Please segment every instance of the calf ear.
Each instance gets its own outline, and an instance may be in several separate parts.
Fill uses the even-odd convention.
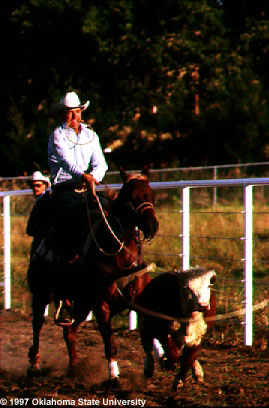
[[[215,283],[216,279],[216,272],[213,270],[211,270],[207,272],[211,273],[210,274],[210,284],[211,284]]]

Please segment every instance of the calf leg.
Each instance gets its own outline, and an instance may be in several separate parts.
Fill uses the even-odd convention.
[[[184,345],[184,341],[186,333],[186,327],[182,324],[180,327],[180,329],[172,333],[172,335],[175,345],[176,343],[177,350],[181,350],[182,352]],[[204,376],[203,370],[198,360],[196,358],[193,362],[192,367],[192,371],[194,379],[198,382],[198,383],[203,382]],[[200,346],[196,345],[196,346],[200,348]],[[197,352],[198,354],[198,349]]]
[[[179,356],[178,348],[174,340],[171,336],[170,334],[163,333],[163,334],[158,337],[158,338],[162,345],[165,353],[163,357],[161,357],[160,361],[160,365],[165,368],[169,370],[172,370],[176,368]]]
[[[140,330],[140,335],[141,343],[145,353],[144,364],[144,374],[146,378],[150,378],[153,376],[154,370],[154,366],[153,347],[153,336],[146,330],[142,328]]]
[[[186,345],[183,349],[182,355],[180,357],[180,367],[179,371],[175,377],[174,381],[173,386],[174,391],[176,391],[178,387],[182,387],[186,378],[188,370],[193,367],[194,364],[199,350],[199,346],[195,345],[190,346]]]
[[[187,372],[192,367],[194,374],[195,378],[199,381],[203,381],[203,376],[202,372],[201,367],[198,361],[196,362],[198,352],[200,348],[201,340],[207,329],[207,325],[201,312],[196,311],[192,313],[192,319],[187,326],[185,331],[187,336],[184,336],[184,346],[180,360],[180,369],[177,375],[176,375],[173,387],[176,390],[179,385],[182,386],[186,378]],[[181,342],[183,331],[178,331],[178,344],[182,343]]]
[[[195,359],[192,366],[192,371],[194,379],[199,383],[202,383],[204,380],[204,374],[203,369],[198,360],[199,359]]]

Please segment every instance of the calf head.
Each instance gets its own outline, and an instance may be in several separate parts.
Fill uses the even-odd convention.
[[[191,313],[196,310],[202,312],[210,310],[210,298],[211,292],[210,290],[212,285],[216,279],[216,271],[212,270],[207,271],[202,268],[195,268],[185,271],[179,274],[183,277],[184,281],[185,294],[188,313]]]

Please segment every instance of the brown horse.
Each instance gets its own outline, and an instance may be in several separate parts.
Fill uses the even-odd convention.
[[[159,225],[155,215],[154,194],[150,187],[148,178],[149,174],[148,170],[144,168],[141,175],[128,175],[122,168],[120,172],[123,184],[117,196],[112,202],[106,214],[100,206],[101,216],[94,222],[89,222],[90,226],[79,254],[73,261],[62,265],[49,263],[46,259],[38,256],[32,258],[28,271],[28,283],[32,293],[33,329],[33,343],[29,350],[30,372],[34,373],[40,370],[39,363],[40,359],[39,350],[39,344],[40,332],[45,319],[44,314],[46,306],[53,298],[64,297],[71,300],[74,321],[72,325],[63,328],[63,334],[69,353],[69,367],[72,368],[78,361],[75,344],[75,336],[79,326],[87,317],[90,311],[94,311],[105,347],[105,354],[109,364],[109,378],[115,378],[118,374],[115,360],[117,352],[111,329],[111,321],[110,304],[115,288],[115,280],[146,268],[144,263],[137,264],[139,249],[137,234],[137,228],[144,233],[144,238],[149,240],[155,236]]]

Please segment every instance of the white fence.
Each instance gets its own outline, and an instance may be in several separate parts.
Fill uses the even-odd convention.
[[[252,345],[253,337],[253,267],[253,232],[252,228],[253,222],[253,186],[269,186],[269,178],[250,178],[248,179],[203,180],[189,181],[165,182],[152,182],[151,187],[156,190],[165,189],[181,189],[182,193],[182,206],[181,210],[182,222],[182,229],[181,233],[182,245],[182,270],[188,269],[190,265],[190,191],[195,188],[214,188],[240,186],[244,188],[244,252],[242,260],[244,264],[244,302],[245,306],[244,321],[244,339],[245,345]],[[4,237],[4,301],[6,310],[11,307],[11,287],[10,282],[11,268],[10,239],[10,197],[15,196],[32,194],[32,190],[22,190],[20,191],[10,191],[0,192],[0,197],[3,197]],[[108,186],[114,189],[119,189],[121,184],[112,184]],[[102,190],[102,187],[97,187],[97,190]]]

